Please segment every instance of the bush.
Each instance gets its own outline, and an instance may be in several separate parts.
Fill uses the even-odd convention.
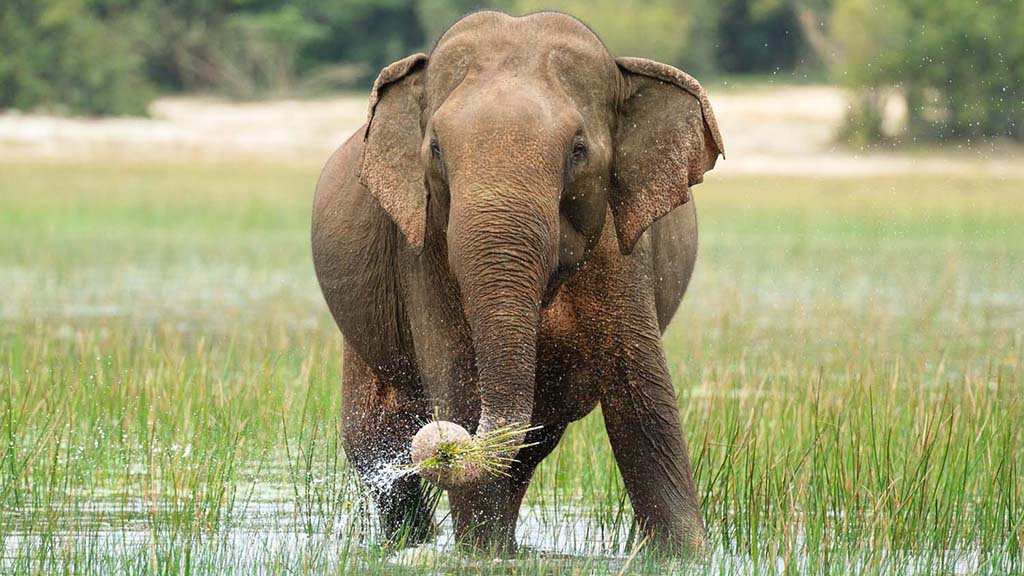
[[[326,28],[308,19],[294,6],[286,6],[279,9],[260,12],[242,12],[227,16],[222,26],[200,43],[208,59],[202,63],[192,62],[193,69],[202,70],[201,77],[211,89],[238,98],[251,98],[259,96],[287,94],[296,87],[298,52],[306,45],[325,36],[327,32]]]
[[[735,73],[742,73],[789,70],[797,65],[804,51],[804,40],[800,34],[793,0],[720,0],[717,4],[717,20],[716,33],[713,39],[715,64],[720,69]]]
[[[841,82],[863,92],[852,112],[848,132],[854,139],[869,140],[878,138],[884,100],[870,94],[894,87],[902,94],[907,104],[907,131],[911,137],[940,140],[1004,136],[1024,141],[1024,44],[1020,40],[1020,31],[1024,29],[1024,3],[1017,0],[888,0],[837,0],[832,17],[834,37],[840,47],[840,57],[836,59],[836,71]]]
[[[680,2],[673,0],[654,0],[645,2],[640,0],[520,0],[515,7],[516,13],[525,13],[548,9],[559,10],[573,14],[591,26],[615,55],[645,57],[673,64],[679,63],[687,44],[686,32],[690,26],[689,13]]]
[[[6,0],[0,8],[0,106],[28,109],[40,107],[59,107],[73,112],[95,114],[142,114],[155,91],[143,72],[144,62],[139,53],[137,40],[143,25],[134,15],[121,13],[104,3],[74,2],[55,0]]]

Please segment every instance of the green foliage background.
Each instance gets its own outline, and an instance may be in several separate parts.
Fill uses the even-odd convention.
[[[47,103],[58,103],[72,110],[101,114],[120,113],[142,113],[154,92],[154,88],[145,71],[145,57],[137,48],[142,44],[145,22],[140,13],[124,9],[115,2],[74,2],[66,1],[6,0],[0,6],[0,105],[19,108],[28,108]]]
[[[864,141],[881,138],[879,88],[890,87],[899,90],[906,100],[910,135],[915,138],[936,139],[966,139],[989,136],[1006,136],[1024,140],[1024,2],[1017,0],[836,0],[832,19],[835,37],[840,54],[835,66],[837,78],[849,86],[862,88],[853,136]]]
[[[0,107],[55,110],[91,114],[141,114],[156,93],[193,90],[243,98],[319,93],[340,87],[365,87],[381,67],[412,52],[426,49],[454,21],[467,12],[488,7],[518,14],[547,9],[571,12],[592,26],[616,54],[650,57],[701,75],[788,74],[833,79],[855,89],[857,96],[847,132],[854,141],[884,140],[883,113],[888,95],[897,94],[907,103],[907,134],[916,139],[967,139],[998,136],[1024,139],[1024,46],[1024,2],[1015,0],[616,0],[6,0],[0,7]]]
[[[616,53],[651,57],[698,72],[752,72],[793,66],[801,43],[793,36],[782,53],[764,53],[755,46],[741,47],[751,54],[721,58],[723,66],[716,66],[715,38],[727,34],[717,28],[719,7],[766,4],[769,8],[721,21],[726,26],[742,20],[747,28],[757,29],[762,22],[792,21],[792,7],[784,2],[729,0],[722,5],[711,0],[350,0],[325,2],[316,0],[6,0],[0,9],[0,106],[27,109],[42,107],[92,114],[141,113],[154,93],[181,90],[212,92],[240,98],[309,93],[339,86],[367,85],[381,67],[412,52],[429,49],[433,41],[453,22],[467,12],[490,7],[518,15],[549,8],[573,13],[594,27]]]

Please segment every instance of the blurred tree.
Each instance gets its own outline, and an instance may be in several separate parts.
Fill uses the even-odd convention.
[[[841,82],[857,90],[846,134],[855,141],[884,139],[885,110],[895,93],[906,102],[908,133],[915,138],[1024,137],[1024,43],[1018,39],[1024,27],[1024,2],[1017,0],[565,0],[291,0],[4,0],[0,5],[0,106],[23,108],[46,107],[93,114],[142,113],[156,90],[204,90],[245,98],[369,82],[380,68],[417,50],[423,50],[462,14],[481,8],[495,8],[518,14],[551,8],[572,13],[591,25],[615,54],[651,57],[699,73],[745,73],[793,69],[810,50],[831,69]]]
[[[75,0],[5,0],[0,6],[0,106],[11,106],[24,109],[37,107],[64,108],[70,111],[97,114],[143,114],[154,90],[144,73],[144,62],[137,49],[144,23],[128,7],[126,2]]]
[[[515,6],[514,13],[525,13],[548,9],[571,13],[587,23],[602,39],[614,55],[640,56],[674,64],[679,64],[687,44],[687,31],[690,27],[690,16],[683,3],[676,0],[519,0]]]
[[[768,71],[792,66],[802,46],[798,27],[794,25],[794,4],[827,4],[833,0],[351,0],[341,2],[316,0],[4,0],[0,7],[0,106],[28,107],[59,104],[70,110],[97,113],[140,113],[155,91],[205,91],[246,98],[297,93],[370,82],[380,68],[413,52],[431,49],[430,43],[463,14],[486,7],[518,14],[552,8],[572,13],[593,27],[615,54],[649,57],[682,67],[694,73]]]
[[[149,77],[164,90],[210,90],[216,83],[214,46],[219,39],[220,31],[224,25],[228,7],[223,0],[141,0],[139,10],[149,24],[143,47]]]
[[[484,9],[497,9],[507,11],[515,10],[514,1],[510,0],[421,0],[416,3],[416,13],[426,38],[430,41],[436,41],[450,25],[467,13]]]
[[[299,0],[295,2],[309,18],[326,29],[326,34],[304,46],[301,52],[302,71],[309,72],[325,65],[334,65],[342,63],[357,64],[360,70],[358,79],[363,82],[372,81],[379,70],[388,64],[423,48],[427,40],[417,14],[417,0],[348,0],[344,2],[324,2],[320,0]]]
[[[284,94],[294,90],[301,71],[303,48],[329,35],[329,29],[296,4],[261,0],[146,0],[141,9],[153,27],[148,38],[147,53],[151,76],[165,88],[212,91],[243,98]]]
[[[722,7],[718,0],[687,0],[683,3],[689,14],[689,28],[685,33],[688,38],[686,46],[679,60],[679,65],[690,73],[704,75],[719,71],[718,55]]]
[[[859,90],[860,95],[848,121],[847,136],[856,141],[878,140],[884,136],[882,126],[887,90],[896,90],[905,99],[907,111],[907,129],[911,138],[944,139],[968,139],[978,137],[1006,136],[1024,141],[1024,44],[1019,40],[1024,24],[1024,3],[1017,0],[991,0],[987,2],[968,0],[837,0],[832,19],[835,38],[842,50],[835,62],[836,75],[844,83]]]
[[[785,0],[723,0],[718,5],[718,32],[716,39],[715,58],[720,71],[743,73],[788,70],[796,64],[804,44],[793,3]]]
[[[221,70],[228,72],[235,78],[244,82],[245,91],[238,91],[233,95],[248,97],[263,95],[280,95],[291,91],[296,86],[296,67],[300,50],[306,45],[327,35],[327,28],[308,19],[296,6],[289,5],[257,12],[243,12],[230,15],[226,20],[222,36],[223,42],[219,54],[221,58]]]
[[[833,0],[789,0],[792,6],[804,40],[806,44],[815,54],[819,62],[829,66],[834,65],[836,54],[836,47],[833,39],[828,36],[829,24],[829,17],[832,10]]]

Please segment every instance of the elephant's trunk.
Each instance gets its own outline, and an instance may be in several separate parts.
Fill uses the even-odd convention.
[[[544,195],[507,186],[453,190],[448,230],[449,261],[461,290],[464,311],[472,334],[481,411],[476,436],[509,426],[525,427],[531,422],[535,382],[536,350],[541,298],[550,272],[557,256],[557,193]],[[523,432],[507,440],[508,445],[522,445],[525,436]],[[512,450],[503,456],[515,457]]]

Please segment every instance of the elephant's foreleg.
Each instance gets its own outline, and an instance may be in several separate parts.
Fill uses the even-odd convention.
[[[601,402],[606,428],[616,460],[631,500],[638,524],[655,548],[701,555],[707,547],[699,500],[693,479],[686,443],[681,430],[676,396],[667,368],[657,328],[652,322],[649,335],[631,340],[635,346],[624,347],[615,382],[606,390]]]
[[[527,434],[525,444],[535,444],[520,451],[508,471],[508,476],[499,476],[477,486],[450,490],[449,495],[458,542],[481,550],[500,553],[513,553],[516,547],[515,530],[521,503],[537,465],[556,447],[565,430],[565,425],[540,428]]]
[[[343,410],[345,450],[350,463],[354,466],[363,482],[370,490],[380,516],[382,528],[389,543],[412,545],[428,540],[434,535],[433,513],[435,501],[423,490],[419,475],[401,475],[397,466],[410,462],[410,439],[421,424],[428,419],[424,401],[408,393],[409,388],[380,380],[346,342],[343,371]]]

